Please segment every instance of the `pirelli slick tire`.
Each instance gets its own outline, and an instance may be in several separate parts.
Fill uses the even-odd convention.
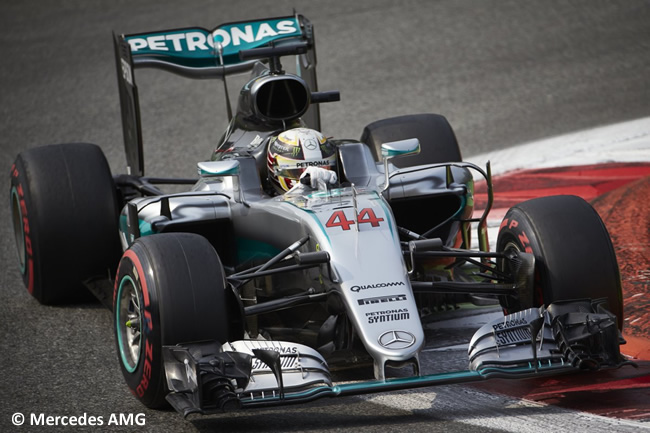
[[[416,138],[420,140],[421,150],[419,154],[395,159],[391,162],[397,167],[402,168],[419,165],[450,162],[461,162],[462,158],[459,146],[453,130],[446,118],[442,115],[426,113],[426,114],[407,115],[384,119],[371,123],[364,128],[360,141],[367,144],[370,148],[375,160],[381,161],[381,144],[388,142]]]
[[[233,324],[229,310],[232,305],[221,262],[214,248],[204,237],[189,233],[168,233],[139,238],[123,255],[116,275],[113,307],[118,359],[125,379],[130,389],[142,403],[151,408],[166,406],[165,397],[168,392],[163,363],[163,346],[206,340],[213,340],[223,343],[241,338],[243,331]]]
[[[507,212],[502,222],[497,241],[497,251],[516,250],[535,254],[535,282],[531,296],[504,298],[500,301],[508,313],[542,305],[547,305],[558,300],[607,298],[607,310],[617,316],[618,327],[622,330],[623,310],[621,280],[614,249],[610,237],[602,220],[592,206],[581,198],[574,196],[551,196],[530,200],[516,205]],[[521,302],[529,298],[532,302]]]
[[[113,273],[120,254],[118,227],[117,193],[108,164],[100,148],[96,145],[84,143],[71,143],[37,147],[20,153],[11,169],[10,204],[21,275],[28,292],[41,303],[48,304],[72,300],[86,296],[82,282],[96,276],[107,278]]]

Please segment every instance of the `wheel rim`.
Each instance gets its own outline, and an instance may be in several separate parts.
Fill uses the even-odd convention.
[[[532,298],[533,305],[527,306],[525,307],[528,308],[536,306],[536,303],[540,305],[544,305],[543,293],[542,292],[543,289],[541,285],[540,280],[539,272],[536,265],[535,270],[535,274]],[[509,239],[503,247],[502,252],[505,253],[511,250],[518,251],[516,252],[520,253],[524,252],[518,243],[514,239]],[[498,266],[502,271],[506,271],[505,259],[498,259]],[[509,314],[513,312],[504,308]]]
[[[519,247],[515,242],[510,240],[506,243],[501,251],[506,254],[509,250],[514,250],[520,253],[522,251]],[[498,259],[498,267],[503,271],[509,271],[506,269],[506,260],[504,259]]]
[[[131,373],[135,371],[138,365],[141,353],[142,338],[141,327],[143,317],[141,307],[140,298],[135,284],[130,276],[125,276],[120,283],[118,291],[116,309],[116,325],[119,349],[122,363],[126,370]]]
[[[19,259],[20,269],[22,274],[25,274],[26,265],[26,250],[25,237],[22,213],[19,197],[15,187],[12,187],[11,193],[13,226],[15,238]]]

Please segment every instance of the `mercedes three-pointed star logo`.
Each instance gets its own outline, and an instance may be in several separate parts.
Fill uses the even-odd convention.
[[[398,350],[407,348],[411,346],[415,343],[416,339],[414,335],[408,332],[404,331],[387,331],[380,336],[378,340],[379,344],[384,347],[388,349],[394,350]]]

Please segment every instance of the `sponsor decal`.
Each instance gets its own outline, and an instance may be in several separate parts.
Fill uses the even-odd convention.
[[[318,141],[312,138],[309,138],[302,141],[302,145],[307,149],[310,150],[314,150],[318,148]]]
[[[249,149],[258,147],[260,145],[264,142],[264,140],[260,135],[256,135],[256,137],[252,140],[248,146]]]
[[[359,306],[368,305],[392,302],[403,301],[407,300],[406,294],[398,294],[394,295],[383,296],[368,298],[359,299],[358,302]]]
[[[257,348],[263,350],[275,351],[281,354],[280,362],[282,369],[295,368],[298,366],[299,356],[298,348],[294,346],[288,347],[269,347]],[[271,370],[264,362],[257,358],[252,358],[252,370]]]
[[[408,348],[414,344],[416,340],[415,336],[409,332],[403,331],[389,331],[384,333],[379,337],[378,341],[381,346],[388,349],[397,350]]]
[[[510,328],[523,326],[528,324],[527,320],[524,318],[516,318],[518,319],[509,320],[496,324],[493,325],[493,329],[496,331],[505,329]]]
[[[365,313],[369,324],[404,320],[408,320],[410,316],[408,309],[396,309],[390,310],[373,312]]]
[[[517,328],[495,332],[494,335],[496,342],[498,346],[509,345],[521,342],[530,342],[532,338],[530,328],[526,327],[521,328]]]
[[[125,59],[121,58],[120,57],[120,61],[122,73],[124,79],[129,85],[133,86],[133,75],[132,71],[131,66]]]
[[[153,54],[186,55],[192,57],[211,55],[216,43],[220,43],[226,56],[242,49],[246,49],[260,46],[281,38],[301,35],[300,27],[296,19],[284,19],[245,23],[241,23],[221,26],[212,32],[200,28],[188,29],[131,36],[126,37],[133,53],[140,54]]]
[[[276,140],[271,146],[271,148],[272,152],[279,153],[287,153],[290,151],[289,147],[279,144]]]
[[[520,342],[529,342],[532,337],[530,329],[528,326],[528,321],[524,318],[514,318],[516,319],[508,320],[492,325],[494,333],[494,337],[496,341],[497,345],[505,345],[514,344]]]
[[[519,240],[524,248],[524,252],[529,253],[533,253],[533,250],[530,244],[530,241],[526,234],[524,230],[520,230],[520,232],[517,236]],[[519,224],[515,219],[510,219],[509,221],[506,217],[502,222],[500,226],[500,230],[506,227],[510,230],[515,231],[513,230],[518,228]]]
[[[280,359],[280,364],[282,369],[287,369],[296,368],[298,365],[298,356],[282,356]],[[257,358],[252,358],[252,370],[271,370],[264,362]]]
[[[310,161],[298,162],[296,163],[296,167],[300,168],[313,167],[317,167],[330,166],[330,161],[326,160],[320,160],[318,161]]]
[[[380,283],[365,285],[356,285],[351,287],[350,290],[357,293],[363,290],[388,287],[401,286],[405,286],[404,282],[400,281],[398,282]]]
[[[146,391],[149,385],[152,373],[153,353],[153,347],[149,339],[147,337],[145,347],[145,357],[144,361],[142,374],[142,378],[140,382],[135,391],[138,396],[142,397]]]
[[[258,350],[265,350],[278,352],[283,355],[293,354],[297,354],[298,352],[298,348],[294,346],[287,347],[281,346],[277,346],[279,347],[265,347],[255,348]]]

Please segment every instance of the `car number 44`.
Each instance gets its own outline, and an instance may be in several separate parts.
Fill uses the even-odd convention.
[[[347,218],[343,210],[339,210],[332,213],[325,225],[328,228],[334,228],[339,227],[343,230],[350,230],[351,225],[355,224],[355,221]],[[359,225],[364,224],[370,224],[371,227],[379,227],[384,218],[378,218],[374,212],[374,210],[370,208],[363,208],[358,214],[357,222]]]

